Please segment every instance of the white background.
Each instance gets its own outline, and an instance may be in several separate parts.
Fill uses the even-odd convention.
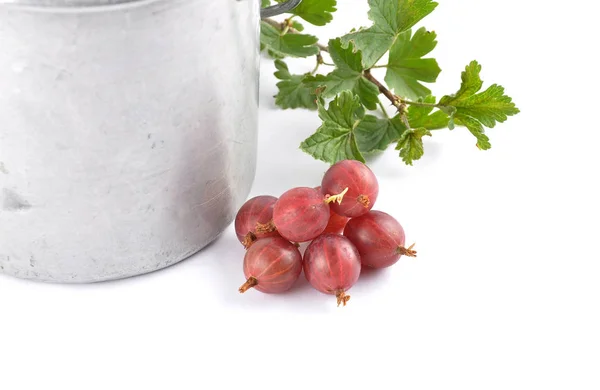
[[[494,148],[486,153],[476,150],[474,138],[464,129],[437,132],[426,143],[426,156],[413,167],[405,167],[392,149],[370,164],[380,179],[381,195],[376,207],[395,215],[405,227],[409,241],[417,241],[418,259],[404,259],[386,271],[366,274],[351,291],[352,299],[346,308],[336,308],[335,299],[312,290],[302,278],[292,293],[272,297],[253,291],[241,296],[243,250],[235,238],[232,227],[214,244],[191,259],[164,271],[124,281],[82,286],[45,285],[0,276],[0,390],[41,389],[225,389],[345,389],[349,388],[426,390],[600,389],[600,352],[599,155],[598,85],[599,78],[597,5],[594,1],[490,0],[445,0],[423,25],[438,32],[439,44],[434,54],[444,71],[433,89],[438,96],[458,90],[462,68],[473,58],[483,63],[483,81],[503,84],[523,112],[489,132]],[[315,112],[276,110],[271,97],[276,93],[272,62],[264,59],[262,68],[260,158],[253,194],[278,194],[295,185],[317,186],[326,166],[297,150],[298,144],[318,127]],[[366,0],[342,0],[333,25],[312,30],[325,40],[367,23]],[[309,71],[313,65],[312,59],[289,62],[294,72]]]

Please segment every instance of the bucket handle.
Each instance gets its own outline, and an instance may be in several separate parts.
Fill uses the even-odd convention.
[[[291,11],[299,5],[303,0],[289,0],[289,1],[279,4],[265,8],[261,10],[261,18],[265,18],[274,16]]]

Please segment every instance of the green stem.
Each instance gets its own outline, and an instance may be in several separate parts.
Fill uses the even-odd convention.
[[[411,129],[411,126],[408,119],[407,115],[406,106],[404,106],[404,108],[400,110],[400,118],[403,123],[406,127],[407,129]]]
[[[282,32],[281,33],[282,36],[286,35],[292,28],[292,20],[294,17],[294,15],[284,20],[283,24],[284,28]]]
[[[321,64],[323,64],[323,58],[321,54],[322,53],[320,53],[316,55],[316,65],[314,69],[312,70],[311,75],[315,75],[318,70]]]
[[[386,68],[389,66],[385,65],[375,65],[370,68],[372,69],[382,68]]]
[[[415,102],[407,100],[402,99],[402,102],[408,105],[411,105],[420,107],[424,107],[441,108],[446,106],[444,106],[439,104],[425,103],[419,102]]]
[[[368,80],[378,87],[379,91],[401,112],[406,108],[406,105],[412,105],[420,107],[424,107],[441,108],[445,107],[444,105],[428,103],[416,102],[411,101],[403,99],[398,96],[394,94],[372,75],[372,74],[369,68],[363,72],[363,76]]]
[[[310,73],[311,75],[315,75],[317,72],[321,64],[317,62],[316,66],[315,67]]]
[[[389,115],[386,110],[382,102],[378,98],[378,103],[381,110],[384,115],[387,119],[389,119]]]

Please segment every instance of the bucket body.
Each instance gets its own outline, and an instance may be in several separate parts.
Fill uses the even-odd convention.
[[[152,1],[94,0],[0,1],[0,272],[18,277],[45,281],[83,283],[123,278],[164,268],[194,254],[216,238],[229,225],[252,187],[256,162],[259,50],[259,0],[156,0]]]

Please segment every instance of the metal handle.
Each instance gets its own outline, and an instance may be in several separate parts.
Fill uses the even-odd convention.
[[[289,1],[279,4],[265,8],[261,10],[261,18],[265,18],[274,16],[291,11],[299,5],[303,0],[289,0]]]

